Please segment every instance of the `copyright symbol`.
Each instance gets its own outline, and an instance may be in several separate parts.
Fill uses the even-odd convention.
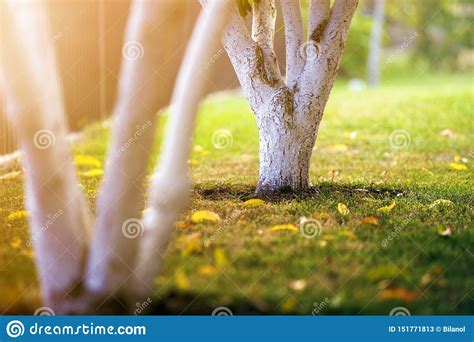
[[[441,327],[439,326],[436,327],[436,332],[441,332]]]

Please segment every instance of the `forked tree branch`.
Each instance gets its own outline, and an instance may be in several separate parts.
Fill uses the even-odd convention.
[[[299,0],[280,0],[283,16],[285,28],[286,61],[286,83],[289,88],[293,88],[297,81],[298,76],[300,75],[304,67],[305,60],[302,52],[304,40],[303,26],[300,7]]]
[[[300,100],[298,104],[300,108],[306,108],[309,106],[314,106],[319,107],[314,111],[319,117],[314,120],[319,120],[332,88],[337,73],[347,37],[351,21],[358,4],[358,0],[336,0],[330,12],[329,19],[322,32],[318,31],[317,25],[309,39],[316,45],[317,51],[317,55],[307,59],[303,73],[300,79],[298,96]]]
[[[231,23],[225,31],[222,38],[223,45],[228,54],[237,76],[244,92],[255,114],[258,112],[258,108],[265,104],[265,101],[275,85],[282,86],[284,85],[281,78],[274,79],[269,75],[268,68],[268,63],[264,56],[263,50],[252,38],[246,26],[243,18],[236,12],[233,17]],[[276,64],[272,68],[279,68]]]

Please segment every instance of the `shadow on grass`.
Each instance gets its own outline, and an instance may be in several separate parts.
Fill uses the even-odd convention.
[[[365,186],[361,184],[350,185],[327,182],[323,182],[316,186],[312,186],[307,190],[301,193],[295,193],[291,191],[283,191],[269,195],[263,196],[257,196],[255,193],[255,185],[244,185],[240,186],[232,185],[221,185],[215,186],[205,185],[195,185],[195,193],[199,198],[212,201],[219,200],[237,200],[244,201],[254,198],[261,198],[272,203],[277,203],[294,199],[301,200],[317,199],[323,197],[327,197],[336,193],[347,198],[365,196],[371,196],[377,199],[391,198],[405,195],[405,190],[397,189],[386,186],[385,187]]]

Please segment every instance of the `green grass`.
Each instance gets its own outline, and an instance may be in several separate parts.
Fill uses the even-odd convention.
[[[245,100],[237,96],[226,94],[210,97],[201,109],[194,143],[209,153],[193,152],[192,176],[194,185],[191,203],[181,217],[184,222],[170,244],[164,270],[156,279],[155,313],[172,314],[211,313],[215,307],[227,306],[236,314],[388,314],[394,307],[405,307],[413,314],[474,314],[473,201],[473,159],[474,87],[471,74],[393,80],[379,89],[355,93],[348,91],[345,82],[338,83],[331,96],[321,127],[311,166],[312,191],[298,197],[289,195],[270,199],[261,207],[248,208],[242,203],[252,197],[258,174],[258,137],[254,119]],[[22,175],[0,182],[0,221],[3,227],[0,237],[0,310],[10,312],[32,313],[40,304],[33,259],[24,244],[28,239],[26,219],[6,220],[7,215],[23,208]],[[90,155],[104,161],[108,128],[97,125],[87,129],[85,142],[75,148],[75,153]],[[271,226],[288,223],[297,226],[302,216],[318,218],[322,225],[322,233],[312,239],[291,231],[270,231]],[[190,215],[197,210],[211,210],[219,214],[222,222],[215,224],[189,224]],[[216,149],[212,143],[212,134],[219,129],[227,129],[232,132],[233,144],[226,149]],[[393,148],[390,143],[391,132],[401,129],[409,133],[410,143],[402,149]],[[93,206],[101,178],[81,178]],[[223,251],[228,261],[218,263],[221,267],[205,274],[199,268],[216,265],[215,250]],[[466,165],[468,170],[453,170],[449,165],[457,155],[467,159],[456,163]],[[189,236],[200,242],[198,249],[184,254]],[[360,224],[365,216],[376,216],[380,225]],[[351,210],[345,217],[337,211],[338,203],[343,203]],[[389,212],[381,213],[376,210],[394,201],[397,205]],[[454,132],[453,138],[442,137],[439,133],[448,127]],[[437,232],[451,226],[452,235],[444,238]],[[442,204],[429,208],[437,199],[451,200],[452,205]],[[15,238],[24,241],[15,248]]]

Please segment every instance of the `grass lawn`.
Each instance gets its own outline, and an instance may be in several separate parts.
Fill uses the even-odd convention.
[[[312,191],[297,197],[289,195],[265,199],[263,204],[252,207],[244,202],[253,198],[258,174],[258,136],[253,115],[244,99],[235,95],[223,94],[210,97],[200,111],[191,166],[194,186],[191,203],[184,213],[168,250],[168,258],[164,270],[156,279],[156,297],[152,299],[157,314],[210,314],[216,307],[228,307],[236,314],[365,314],[388,315],[393,308],[403,307],[413,314],[474,314],[473,195],[474,143],[474,85],[470,74],[393,80],[379,89],[352,93],[344,82],[338,83],[331,96],[320,130],[311,165]],[[0,239],[0,312],[31,314],[40,304],[32,251],[26,247],[28,232],[25,215],[16,212],[23,210],[22,174],[14,173],[0,179],[0,221],[2,228]],[[109,132],[107,127],[96,125],[86,130],[86,140],[75,148],[75,154],[91,156],[103,162]],[[78,170],[92,206],[95,201],[101,175],[91,177],[85,172],[91,166],[81,165]],[[317,219],[321,226],[318,236],[307,238],[296,231],[301,217]],[[219,214],[220,222],[192,224],[190,215],[199,210],[208,210]],[[221,128],[232,133],[232,145],[223,149],[214,148],[212,135]],[[409,143],[397,149],[389,140],[395,130],[402,130]],[[282,230],[271,230],[275,225],[291,225]]]

